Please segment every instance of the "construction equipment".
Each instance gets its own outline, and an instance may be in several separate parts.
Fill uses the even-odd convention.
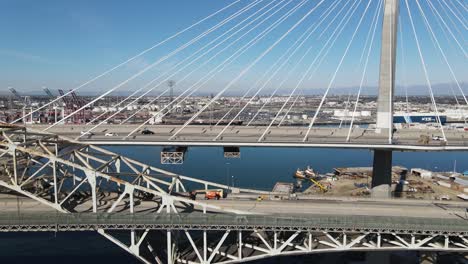
[[[208,190],[195,190],[191,192],[191,194],[194,198],[198,194],[204,194],[204,198],[207,200],[215,199],[218,200],[224,197],[224,190],[222,189],[214,189],[210,190],[206,189]]]
[[[326,192],[329,190],[321,184],[321,183],[317,181],[312,178],[309,178],[309,179],[315,186],[319,187],[320,190],[325,193]]]
[[[208,200],[214,199],[219,200],[222,196],[222,191],[209,191],[205,193],[205,199]]]

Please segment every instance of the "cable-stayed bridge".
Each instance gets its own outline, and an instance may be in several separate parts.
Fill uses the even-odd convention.
[[[349,251],[412,250],[468,252],[465,205],[454,202],[440,205],[425,201],[409,201],[397,202],[387,199],[390,192],[392,156],[394,150],[434,151],[467,150],[466,131],[450,131],[443,124],[434,91],[428,57],[436,57],[455,85],[452,92],[459,108],[468,104],[461,81],[456,77],[459,71],[449,59],[454,52],[466,60],[465,44],[467,7],[462,1],[394,0],[348,1],[238,0],[118,65],[2,127],[0,186],[22,197],[21,202],[5,195],[5,217],[0,219],[0,231],[67,231],[94,230],[145,263],[234,263],[276,256]],[[374,150],[372,189],[373,200],[341,202],[328,207],[327,214],[318,202],[306,203],[308,197],[301,197],[299,202],[278,194],[256,190],[237,188],[171,173],[100,148],[98,144],[197,146],[263,146],[368,148]],[[72,92],[87,86],[151,51],[207,23],[220,15],[222,20],[80,107],[62,116],[59,121],[47,125],[19,126],[15,124],[37,115]],[[412,36],[412,56],[401,55],[402,66],[416,60],[428,90],[437,130],[394,129],[393,119],[395,90],[398,73],[397,52],[404,36]],[[216,125],[200,126],[193,123],[243,80],[269,57],[275,57],[257,77],[255,83],[240,99],[252,101],[268,87],[274,87],[270,100],[283,88],[288,78],[294,79],[284,102],[267,126],[234,125],[249,103],[232,108]],[[360,58],[355,65],[359,84],[349,125],[338,128],[324,128],[315,124],[347,61],[352,53],[357,53]],[[180,125],[147,125],[156,118],[163,118],[225,70],[237,64],[245,53],[255,46],[260,46],[256,55],[248,54],[250,59],[211,98]],[[176,76],[182,82],[198,71],[202,71],[201,78],[191,82],[164,106],[154,112],[151,118],[138,124],[124,124],[139,112],[134,110],[120,125],[106,125],[110,120]],[[283,119],[293,108],[308,81],[332,60],[334,54],[337,59],[325,84],[326,89],[307,125],[299,127],[281,126]],[[105,112],[82,125],[67,124],[70,119],[148,72],[153,68],[173,58],[178,60],[149,82],[116,104],[117,112]],[[375,127],[361,128],[353,126],[362,91],[372,67],[378,67],[378,95]],[[229,192],[231,198],[220,201],[201,201],[190,191],[214,188]],[[258,207],[251,199],[263,194],[271,199]],[[377,65],[372,65],[371,54],[376,50],[380,53]],[[150,104],[165,96],[171,87],[151,99]],[[9,214],[18,207],[29,208],[20,215]],[[102,134],[106,128],[119,136],[106,137]],[[153,133],[148,136],[139,133],[148,126]],[[197,44],[198,48],[184,56],[178,56]],[[427,54],[428,45],[436,52]],[[379,39],[381,49],[375,49]],[[450,43],[450,51],[443,43]]]

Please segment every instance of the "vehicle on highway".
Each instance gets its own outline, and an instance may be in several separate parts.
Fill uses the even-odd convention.
[[[443,137],[439,136],[434,136],[433,135],[432,140],[438,141],[442,141],[443,139]]]
[[[214,199],[218,200],[223,197],[223,191],[221,190],[215,190],[211,191],[206,191],[205,194],[205,199],[208,200]]]
[[[146,135],[151,135],[156,134],[154,132],[148,129],[143,129],[145,130],[141,131],[141,134]]]
[[[81,131],[80,134],[83,135],[91,136],[95,135],[95,134],[89,131]]]
[[[111,132],[109,132],[104,135],[107,137],[111,137],[118,136],[118,134]]]

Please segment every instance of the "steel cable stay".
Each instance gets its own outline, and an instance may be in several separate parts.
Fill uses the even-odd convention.
[[[308,136],[311,130],[324,102],[329,91],[333,84],[338,72],[339,71],[346,56],[361,25],[372,1],[373,0],[369,0],[367,5],[356,27],[343,55],[335,71],[329,84],[313,117],[305,135],[303,139],[303,143],[304,142],[308,139]]]
[[[306,71],[295,87],[293,88],[291,92],[282,106],[278,111],[273,119],[264,131],[262,135],[259,137],[258,142],[260,142],[269,131],[269,130],[291,99],[296,90],[301,86],[304,81],[306,76],[310,73],[313,66],[316,65],[317,60],[320,58],[319,62],[315,68],[316,69],[320,66],[323,60],[326,55],[322,55],[322,53],[327,47],[327,52],[324,54],[328,54],[328,52],[334,45],[334,44],[343,31],[349,21],[359,6],[362,1],[354,1],[351,6],[341,20],[327,41],[322,47],[318,54],[310,64]],[[311,46],[307,52],[306,50],[306,55],[310,52],[313,46]],[[295,70],[300,63],[298,63],[294,69]],[[283,85],[286,80],[284,80],[280,87]],[[333,40],[330,46],[328,43]],[[290,73],[293,73],[293,69],[291,69]],[[305,57],[305,55],[301,60],[301,62]],[[335,20],[334,18],[331,23]],[[336,15],[339,16],[339,14]]]
[[[428,30],[432,37],[432,41],[434,41],[438,50],[442,56],[445,62],[446,63],[451,75],[462,95],[464,99],[466,104],[468,105],[468,101],[455,74],[451,65],[443,49],[442,48],[440,43],[436,35],[423,10],[420,5],[419,0],[416,0],[417,5],[420,12],[426,25]],[[456,99],[457,101],[458,103],[458,99]]]
[[[202,84],[204,84],[210,80],[218,73],[224,70],[225,67],[231,63],[237,58],[254,45],[269,33],[277,26],[285,20],[295,12],[308,1],[304,0],[297,5],[292,9],[282,16],[281,18],[264,30],[261,33],[244,45],[233,54],[214,69],[212,70],[196,83],[191,86],[176,98],[174,102],[183,96],[194,87],[196,87],[201,81],[203,79],[211,75],[211,77]],[[167,108],[170,105],[166,105],[163,109],[154,114],[151,118],[147,119],[144,123],[129,133],[124,139],[126,139],[137,131],[147,123],[153,118]],[[199,87],[195,89],[188,95],[184,98],[187,98],[202,86],[200,85]]]
[[[290,54],[291,49],[305,36],[312,27],[309,27],[286,51],[281,57],[279,60],[285,56],[286,54]],[[340,1],[336,1],[331,5],[327,8],[327,9],[320,17],[321,20],[323,16],[328,16],[334,9]],[[234,110],[234,108],[240,105],[240,101],[236,104],[217,122],[215,126],[216,126],[226,117]],[[260,79],[244,94],[242,98],[245,98],[251,90],[259,84],[259,83],[263,78],[261,79]],[[259,92],[252,96],[251,100],[249,100],[249,104],[253,98],[257,95],[259,94]],[[270,75],[269,70],[263,75]],[[270,68],[270,69],[274,67],[273,66],[277,65],[278,61]]]
[[[226,113],[224,117],[223,117],[217,122],[215,126],[219,125],[219,124],[222,120],[223,119],[231,112],[232,112],[232,110],[239,104],[237,104],[231,108],[228,112],[229,113]],[[183,101],[185,100],[189,97],[187,96],[183,99],[181,100]],[[250,92],[252,88],[248,90],[246,94],[248,94],[249,90]],[[263,22],[263,21],[259,23],[260,24],[264,23]],[[252,86],[255,87],[255,86],[256,85]]]
[[[430,82],[429,78],[425,61],[422,52],[420,45],[418,36],[415,27],[412,14],[407,0],[405,0],[406,7],[407,9],[411,24],[411,26],[415,40],[420,60],[423,70],[426,82],[427,85],[430,93],[431,100],[435,110],[438,122],[440,126],[440,129],[442,133],[444,142],[447,142],[447,140],[443,126],[441,122],[439,113],[434,96],[431,82]]]
[[[383,10],[382,8],[383,6],[383,1],[379,1],[379,4],[376,11],[373,24],[374,26],[372,33],[372,35],[369,46],[367,50],[367,53],[364,67],[360,82],[358,91],[354,105],[353,113],[351,119],[346,140],[346,142],[349,142],[353,127],[356,113],[359,101],[363,86],[368,67],[371,51],[372,53],[372,48],[374,43],[378,21],[379,14],[382,14]]]
[[[358,71],[361,67],[363,71],[360,83],[357,90],[356,100],[354,102],[354,106],[351,118],[349,125],[349,128],[347,137],[346,142],[349,142],[350,133],[354,124],[354,119],[356,115],[357,108],[362,90],[364,82],[364,80],[371,51],[373,45],[379,17],[383,2],[382,1],[378,1],[376,9],[371,22],[371,25],[367,34],[361,54],[359,62],[359,67],[355,69]],[[348,107],[351,106],[350,101],[350,97],[349,97],[345,108],[344,113],[345,114],[349,113]],[[340,122],[339,128],[341,128],[344,121],[344,115]],[[364,57],[366,58],[364,61]]]
[[[286,77],[280,82],[275,90],[271,93],[269,97],[264,103],[257,111],[255,115],[250,120],[247,125],[248,126],[253,122],[258,115],[264,108],[272,99],[276,94],[279,89],[281,89],[285,83],[291,76],[300,64],[306,57],[310,52],[314,46],[310,46],[308,49],[298,61],[293,68],[290,69],[286,75]],[[323,50],[333,38],[335,35],[336,31],[340,28],[342,24],[346,19],[351,11],[351,10],[355,10],[354,6],[356,2],[353,2],[355,3],[351,5],[351,7],[347,12],[345,16],[343,16],[341,21],[330,37],[323,46],[322,50],[319,53],[315,58],[311,64],[312,65],[316,62],[319,56]],[[348,3],[345,3],[345,4],[335,16],[339,16],[344,9],[345,11],[346,4]],[[323,19],[319,24],[324,21]],[[309,66],[309,71],[311,66]],[[325,18],[329,16],[327,14],[327,16]]]
[[[461,106],[452,84],[450,82],[449,86],[451,93],[455,100],[456,101],[457,109],[461,111]],[[431,34],[430,35],[431,43],[433,44],[434,48],[440,51],[439,47],[438,47],[435,39],[435,35]],[[442,27],[439,20],[436,20],[438,24],[442,29],[443,35],[444,35],[446,40],[451,44],[446,32]],[[430,34],[432,30],[432,29],[429,23],[424,18],[424,24],[426,29]],[[446,63],[443,58],[444,54],[440,54],[440,52],[438,52],[438,58],[442,64]],[[429,10],[430,8],[432,12],[434,16],[435,14],[433,10],[432,10],[430,6],[429,5]],[[463,98],[464,96],[463,91],[460,88],[462,95]]]
[[[298,7],[294,9],[292,13],[287,14],[287,16],[283,18],[280,22],[282,22],[293,13],[297,11],[299,6]],[[217,95],[219,96],[215,96],[211,102],[209,104],[213,103],[213,102],[219,98],[220,94]],[[196,116],[193,116],[191,121],[190,122],[197,116],[206,109],[205,107],[203,110],[196,114]],[[278,25],[280,24],[277,24],[272,27],[270,27],[266,33],[269,33],[272,29]],[[304,3],[305,5],[305,1],[304,0],[301,4],[301,7]],[[231,82],[230,85],[231,87],[234,82]],[[262,38],[266,35],[264,30],[264,36],[262,36]],[[258,39],[254,42],[259,42],[257,41],[261,39]],[[239,75],[237,79],[241,77]],[[245,71],[242,72],[245,74]],[[226,90],[228,89],[224,89],[224,91]],[[210,105],[206,105],[207,107]]]
[[[229,43],[229,45],[223,48],[223,49],[219,51],[208,60],[203,63],[190,73],[188,75],[192,74],[193,73],[200,69],[220,54],[232,46],[244,37],[249,33],[269,19],[274,15],[285,7],[290,3],[293,1],[289,0],[286,4],[282,6],[269,15],[264,19],[235,40]],[[258,16],[252,21],[238,30],[234,33],[227,39],[226,39],[221,43],[219,43],[214,47],[212,48],[208,51],[212,51],[216,46],[217,47],[250,25],[257,20],[257,19],[262,17],[264,15],[259,15],[261,16]],[[138,113],[143,109],[148,106],[155,102],[158,99],[153,99],[144,106],[136,111],[127,118],[121,122],[119,123],[121,124],[125,123]],[[175,102],[174,100],[178,99],[179,98],[175,98],[171,104]],[[183,81],[184,79],[189,76],[187,76],[182,79]],[[190,90],[191,89],[187,89],[186,91]],[[276,4],[273,8],[277,6]],[[205,54],[207,53],[209,52],[205,52]],[[280,3],[283,2],[282,0]]]
[[[468,30],[468,28],[466,24],[465,25],[466,21],[463,21],[459,16],[452,8],[445,0],[440,0],[447,8],[454,17],[459,21],[460,25],[462,25],[464,29],[464,30]]]
[[[442,2],[442,0],[438,0],[438,2],[441,7],[442,11],[448,19],[451,24],[452,24],[451,27],[455,29],[455,30],[462,39],[462,43],[466,43],[466,40],[464,34],[466,31],[467,30],[465,26],[465,28],[461,28],[460,25],[465,25],[466,23],[467,22],[463,23],[464,24],[458,23],[457,19],[455,19],[454,20],[453,15],[449,9],[446,4],[446,2]],[[467,20],[464,17],[463,19],[465,20]]]
[[[325,58],[326,58],[338,39],[345,27],[351,17],[350,15],[342,27],[340,27],[340,23],[338,26],[332,34],[332,36],[335,34],[337,29],[341,28],[341,31],[337,34],[336,33],[335,37],[330,45],[325,44],[322,48],[319,53],[319,56],[316,58],[320,58],[318,62],[319,63],[315,63],[317,59],[314,60],[311,64],[311,65],[315,65],[314,69],[311,71],[307,71],[310,72],[308,80],[312,80],[311,79],[315,74],[322,64]],[[354,5],[358,3],[359,2],[354,2],[354,3],[351,7],[351,9],[357,10],[357,9],[359,5]],[[279,115],[283,109],[280,110],[272,123],[272,125],[273,125]],[[292,97],[289,97],[286,102],[283,108],[285,107]],[[291,96],[294,95],[295,91],[291,91]],[[345,16],[340,22],[341,24],[344,20]],[[324,51],[326,52],[322,54],[323,50]],[[349,15],[349,9],[347,15]],[[292,104],[290,108],[294,105]],[[327,47],[326,49],[325,51],[325,47]],[[285,115],[287,115],[288,111],[287,113]],[[322,34],[324,33],[323,31]],[[284,120],[284,115],[283,117]]]
[[[276,94],[283,86],[287,80],[289,80],[290,76],[310,52],[313,46],[312,44],[311,46],[304,54],[295,65],[288,73],[284,79],[282,80],[275,90],[271,93],[269,97],[256,112],[254,115],[247,124],[248,127],[255,119],[258,115],[272,99]],[[322,24],[329,15],[338,5],[339,1],[336,1],[334,6],[329,11],[325,13],[320,17],[321,21],[317,24],[317,27]],[[347,3],[345,3],[332,20],[328,24],[327,28],[330,26],[343,10],[345,10],[346,6]],[[324,32],[326,31],[322,31],[322,35]]]
[[[294,100],[281,119],[277,126],[277,127],[281,127],[282,124],[293,108],[296,104],[301,95],[304,95],[304,93],[303,89],[300,89],[300,92],[299,92]],[[320,39],[322,34],[326,31],[322,31],[321,35],[318,38]],[[333,21],[329,24],[331,25],[333,22]],[[338,3],[338,2],[339,1],[335,2]]]
[[[268,17],[264,19],[246,32],[235,40],[229,43],[229,45],[218,52],[213,56],[213,58],[217,56],[232,46],[249,33],[274,15],[285,7],[290,3],[291,3],[291,0],[276,10],[271,14],[267,16]],[[248,26],[250,25],[267,13],[276,7],[281,3],[285,1],[280,1],[278,4],[271,8],[263,14],[257,17],[246,25],[241,28],[231,35],[229,38],[232,37]],[[126,122],[139,112],[142,109],[138,110],[123,121],[119,124],[122,124]],[[210,61],[213,59],[210,59],[198,67],[197,66],[197,70],[204,66]],[[148,103],[145,106],[152,104],[155,100],[153,100]]]
[[[319,61],[309,75],[308,79],[310,81],[315,75],[317,71],[320,67],[322,64],[324,60],[328,55],[335,43],[338,39],[338,36],[342,34],[341,33],[337,35],[330,46],[328,46],[325,50],[324,47],[321,51],[321,52],[325,51],[325,53],[321,56]],[[348,19],[345,25],[346,27],[346,25],[350,20]],[[357,9],[359,7],[357,6],[353,7]],[[314,62],[313,64],[315,64]]]
[[[463,8],[465,12],[468,12],[468,8],[458,0],[455,0],[455,2],[459,4],[461,8]]]
[[[189,62],[189,60],[214,43],[248,20],[256,15],[269,5],[275,2],[270,2],[272,3],[266,5],[242,21],[202,47],[192,54],[178,63],[162,74],[162,76],[168,75],[161,81],[126,105],[125,107],[120,109],[80,136],[78,138],[83,136],[92,131],[112,118],[122,111],[127,107],[133,104],[148,94],[152,91],[166,82],[176,75],[202,58],[210,52],[219,46],[224,43],[243,29],[247,26],[254,22],[254,20],[245,26],[229,36],[225,39],[219,43],[207,50],[205,52]],[[180,81],[182,81],[189,77],[192,74],[207,64],[205,63],[200,65],[194,70],[184,76]],[[161,78],[162,77],[158,76],[143,87],[143,89],[146,88]],[[162,94],[166,93],[169,89],[169,88],[159,95],[155,100],[159,99]],[[132,117],[137,113],[135,113],[129,117],[123,123]],[[263,14],[256,17],[256,19],[263,16]],[[122,102],[130,98],[129,96]],[[272,8],[269,10],[265,12],[269,12]],[[175,69],[176,71],[171,74]],[[278,4],[282,2],[281,0]]]
[[[369,39],[371,36],[371,34],[372,30],[369,30],[369,31],[364,42],[365,44],[365,46],[363,48],[363,52],[361,54],[359,61],[359,65],[362,65],[364,58],[365,54],[364,50],[368,50],[367,44],[368,45],[370,44]],[[374,26],[377,21],[376,22],[375,16],[374,18],[371,23],[373,23],[370,25]],[[378,6],[382,5],[381,4],[379,1]],[[377,12],[379,9],[378,7]]]
[[[428,1],[429,5],[430,5],[432,10],[437,14],[437,16],[443,24],[449,33],[456,43],[457,45],[463,53],[465,57],[468,57],[467,53],[456,36],[453,32],[451,28],[447,23],[443,17],[439,12],[432,2],[433,1]],[[440,9],[446,12],[446,11],[442,4],[438,1],[440,6]],[[448,20],[452,22],[452,24],[454,23],[450,16],[447,16]],[[458,29],[458,28],[454,28],[458,31],[459,35],[463,36]]]
[[[342,126],[345,119],[345,114],[347,113],[349,106],[351,97],[351,93],[350,90],[348,93],[348,97],[346,101],[344,110],[343,115],[340,120],[340,123],[338,128],[341,129]]]
[[[268,29],[264,31],[241,48],[215,68],[197,82],[189,87],[163,109],[154,114],[151,118],[146,121],[143,125],[149,122],[150,119],[153,118],[174,103],[183,96],[185,97],[179,101],[181,102],[185,101],[199,89],[218,74],[223,71],[226,67],[232,63],[254,45],[262,38],[266,36],[271,31],[272,27],[278,23],[278,21],[284,21],[285,15],[281,19],[272,24]],[[217,55],[226,50],[236,43],[245,36],[260,25],[269,19],[275,14],[293,1],[291,0],[283,6],[257,24],[247,32],[237,39],[229,44],[229,45],[222,50],[215,55]],[[178,105],[174,105],[169,111],[159,117],[163,118]],[[120,123],[124,123],[132,117],[133,115]],[[208,79],[203,81],[203,83],[199,84],[202,80],[208,78]],[[139,128],[130,133],[132,134],[138,130]],[[183,95],[190,91],[190,93],[185,96]],[[299,4],[295,9],[303,4]],[[150,102],[147,104],[151,104],[154,100]],[[127,137],[131,135],[129,134]]]
[[[81,88],[88,85],[101,78],[105,76],[119,68],[129,63],[160,46],[179,36],[193,28],[199,25],[213,17],[219,14],[242,1],[240,0],[235,0],[235,1],[219,10],[206,17],[187,27],[171,36],[144,50],[136,55],[113,67],[106,71],[94,77],[80,85],[74,88],[67,92],[63,95],[58,97],[47,103],[35,110],[11,122],[11,123],[15,123],[37,112],[71,94]]]
[[[333,40],[333,44],[345,27],[348,22],[359,6],[358,2],[353,2],[353,3],[346,13],[342,18],[340,22],[329,38],[323,46],[318,54],[310,64],[306,71],[301,78],[297,83],[282,106],[278,111],[273,119],[264,131],[257,141],[260,142],[264,137],[278,117],[279,115],[285,107],[292,97],[294,93],[300,86],[303,82],[306,76],[307,76],[314,65],[319,58],[325,48],[333,45],[328,46],[328,43]],[[296,69],[309,53],[313,47],[312,45],[304,54],[304,55],[299,61],[294,68],[289,71],[286,79],[281,82],[279,86],[275,91],[276,92],[285,82],[289,77]],[[336,15],[339,16],[340,12]],[[359,1],[360,4],[363,1]]]
[[[232,123],[235,119],[239,117],[240,115],[247,107],[253,100],[272,80],[286,64],[299,50],[306,42],[311,36],[328,15],[317,24],[313,24],[309,27],[307,29],[288,49],[267,71],[265,75],[270,76],[268,80],[266,80],[263,84],[249,100],[244,106],[222,130],[212,141],[216,141],[225,131]],[[286,55],[290,55],[283,62],[275,71],[274,73],[270,75],[269,72],[275,68],[276,66]],[[304,53],[302,57],[296,65],[298,65],[303,60],[310,50],[310,49]],[[290,53],[290,50],[295,47],[294,51]],[[302,40],[300,44],[296,46],[300,40]],[[259,81],[263,79],[263,77],[259,79]],[[307,36],[303,38],[306,34]]]
[[[376,9],[376,13],[374,15],[371,26],[369,29],[368,33],[364,42],[365,45],[364,45],[359,62],[359,66],[360,65],[362,64],[362,60],[364,56],[369,41],[368,41],[372,31],[372,28],[374,25],[377,14],[378,9]],[[319,63],[312,73],[309,77],[309,81],[310,80],[320,66],[322,62],[323,59],[327,56],[331,49],[330,47],[329,47]],[[348,92],[348,96],[345,107],[344,112],[346,114],[348,110],[351,97],[351,92]],[[339,128],[341,128],[343,124],[344,120],[344,115],[340,120]],[[355,68],[356,70],[359,68]],[[288,110],[288,112],[286,114],[290,112]]]
[[[253,2],[239,11],[204,32],[176,49],[168,54],[162,57],[155,62],[147,66],[142,70],[138,71],[138,72],[119,84],[108,90],[91,101],[82,106],[70,114],[62,118],[62,120],[51,125],[44,129],[44,132],[52,128],[73,116],[77,113],[88,107],[94,103],[133,80],[142,75],[151,69],[172,57],[180,52],[184,50],[201,39],[213,32],[242,14],[249,10],[254,6],[264,0],[258,0]]]
[[[432,14],[432,19],[437,23],[438,27],[442,33],[446,42],[446,44],[450,47],[446,49],[448,49],[454,51],[459,49],[459,47],[457,47],[457,43],[451,40],[451,36],[449,36],[450,34],[441,21],[434,9],[432,4],[430,3],[428,4]]]
[[[168,139],[171,140],[175,137],[187,126],[205,110],[215,101],[226,91],[230,88],[241,78],[254,66],[262,59],[268,54],[285,38],[295,29],[321,5],[325,1],[322,0],[317,4],[309,11],[297,22],[286,32],[274,43],[268,48],[259,56],[243,70],[241,71],[237,77],[236,77],[210,101],[200,110],[193,116],[180,128]]]
[[[223,129],[213,140],[215,140],[221,136],[224,132],[232,123],[247,107],[253,100],[272,80],[286,64],[290,60],[292,56],[296,54],[297,52],[310,37],[313,32],[307,32],[315,26],[313,25],[307,29],[304,33],[307,33],[308,36],[304,39],[301,38],[306,34],[301,35],[294,44],[289,47],[287,51],[283,53],[283,54],[267,71],[262,78],[259,79],[254,87],[262,81],[265,77],[270,76],[257,91],[253,94],[249,100],[239,111],[227,125]],[[289,55],[282,63],[280,66],[276,67],[277,65],[286,55]],[[277,67],[274,73],[270,74],[270,71]],[[295,50],[290,54],[290,50],[295,47]],[[301,44],[297,45],[300,39],[302,39]]]
[[[293,108],[297,102],[301,95],[301,94],[303,95],[304,94],[302,89],[300,89],[300,90],[296,97],[290,106],[287,110],[278,124],[277,127],[280,127]]]
[[[400,23],[398,23],[399,36],[401,36],[397,39],[399,39],[398,43],[400,48],[401,55],[402,73],[402,84],[404,88],[405,92],[406,112],[408,115],[409,111],[409,102],[408,95],[407,74],[407,69],[405,59],[406,61],[406,56],[404,48],[405,47],[404,42],[404,37],[403,33],[401,19],[401,15],[400,18]]]
[[[454,1],[449,1],[448,4],[450,4],[455,12],[462,18],[465,24],[468,22],[466,17],[467,13],[463,13],[463,11],[467,12],[467,8],[463,6],[462,7],[463,10],[462,10],[458,7],[457,3],[459,4],[461,3],[457,0],[452,0]]]
[[[256,15],[261,11],[274,2],[271,2],[255,12],[256,13],[252,14],[247,18],[219,36],[217,38],[196,51],[186,58],[170,68],[170,70],[166,70],[162,75],[163,76],[177,69],[182,65],[186,67],[189,66],[185,63],[195,56],[200,52],[213,43],[247,20]],[[113,106],[118,107],[139,92],[144,89],[148,87],[159,79],[159,78],[154,79],[142,87],[138,89],[128,96],[123,100]],[[109,111],[105,111],[105,112],[87,123],[87,125],[92,123],[100,118]],[[143,94],[139,96],[137,100],[141,98],[159,86],[156,85],[148,91]],[[129,106],[136,101],[133,101],[126,106]],[[197,60],[193,60],[190,65]]]
[[[244,52],[257,43],[260,39],[266,36],[273,28],[268,28],[267,32],[264,31],[261,37],[261,38],[257,38],[248,43],[248,45],[244,45],[244,47],[240,50],[238,50],[238,52],[242,51],[242,53],[238,54],[233,60],[232,55],[228,60],[224,61],[227,62],[230,60],[229,64],[233,62],[236,58],[243,54]],[[212,75],[209,79],[205,81],[183,98],[181,101],[185,101],[188,97],[195,93],[195,92],[209,81],[218,73],[224,70],[227,66],[228,65],[224,65],[220,70]],[[198,84],[198,83],[186,90],[186,92],[190,90],[190,89]],[[160,116],[164,117],[167,113]],[[284,18],[283,16],[282,21],[284,21],[285,17]],[[175,108],[175,106],[174,106],[171,110]],[[182,96],[183,94],[179,95]],[[158,114],[157,112],[156,115]]]
[[[311,27],[309,27],[283,54],[280,58],[275,61],[272,65],[262,76],[262,77],[257,80],[254,85],[253,85],[248,89],[234,106],[229,109],[226,114],[222,117],[218,121],[214,126],[218,126],[235,108],[236,107],[240,105],[241,101],[247,97],[250,92],[251,91],[261,83],[267,76],[271,76],[275,74],[276,72],[272,74],[270,73],[287,54],[290,54],[291,49],[295,47],[297,43],[303,39],[306,34],[310,31]],[[255,97],[255,95],[254,94],[251,98],[251,99]]]
[[[254,66],[268,54],[281,42],[295,29],[305,20],[320,6],[321,6],[324,0],[322,0],[311,9],[274,43],[267,49],[258,57],[243,70],[239,74],[236,78],[235,78],[223,89],[209,102],[199,111],[193,116],[180,128],[168,139],[171,140],[175,137],[187,126],[205,110],[210,106],[210,104],[217,100],[222,94],[230,88],[241,78]]]
[[[214,126],[216,127],[217,126],[235,109],[246,96],[247,98],[247,96],[252,89],[257,86],[262,79],[263,78],[265,78],[269,73],[269,71],[266,71],[266,72],[261,79],[257,80],[257,82],[247,90],[238,102],[228,110],[224,116],[220,118]]]

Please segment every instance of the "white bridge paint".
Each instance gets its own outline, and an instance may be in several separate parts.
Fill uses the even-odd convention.
[[[204,142],[200,141],[149,141],[127,140],[112,140],[94,141],[82,141],[82,143],[92,145],[127,146],[170,146],[215,147],[233,146],[238,147],[285,147],[306,148],[304,147],[313,148],[330,148],[353,149],[381,149],[401,151],[468,151],[468,146],[432,145],[422,146],[424,145],[407,145],[385,144],[364,144],[342,143],[305,143],[283,142],[232,142],[208,141]]]

